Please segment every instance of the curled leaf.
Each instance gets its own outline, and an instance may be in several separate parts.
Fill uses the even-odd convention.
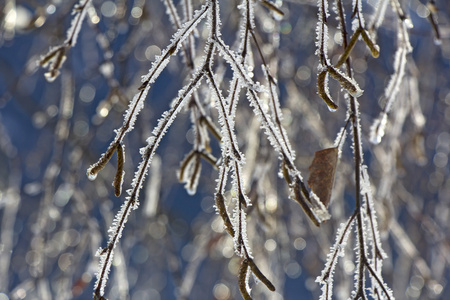
[[[332,148],[329,148],[318,151],[315,153],[313,161],[309,168],[310,174],[308,180],[308,184],[313,192],[313,193],[317,195],[324,206],[328,208],[331,196],[332,189],[333,187],[336,169],[338,157],[338,150],[337,146]]]

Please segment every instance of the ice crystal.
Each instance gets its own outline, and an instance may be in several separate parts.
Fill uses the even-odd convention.
[[[244,210],[239,208],[239,199],[236,199],[236,206],[234,210],[232,222],[234,229],[235,234],[233,239],[235,252],[238,256],[243,257],[247,257],[252,258],[250,249],[248,245],[247,228],[247,223],[246,214]]]
[[[370,139],[372,143],[379,144],[384,135],[387,122],[387,115],[390,111],[396,99],[403,81],[407,60],[407,56],[412,50],[409,38],[408,28],[406,20],[399,21],[399,27],[397,37],[398,48],[395,54],[394,63],[394,72],[391,76],[389,83],[384,91],[385,103],[384,107],[378,118],[374,122],[371,128],[371,135]]]
[[[162,53],[161,55],[157,57],[148,73],[142,77],[142,84],[138,92],[134,97],[124,115],[124,122],[122,128],[118,131],[114,142],[120,142],[123,138],[125,134],[133,129],[137,116],[144,106],[144,102],[151,87],[160,74],[168,64],[171,56],[176,54],[181,47],[182,43],[192,32],[201,20],[206,16],[206,12],[209,6],[206,4],[201,7],[194,15],[191,21],[185,23],[174,35],[171,40],[171,42]],[[194,77],[190,85],[184,88],[188,91],[184,93],[184,97],[188,97],[194,91],[199,78],[195,79]],[[170,123],[174,120],[171,119],[169,123]]]
[[[75,5],[72,14],[76,16],[72,19],[71,27],[68,29],[67,34],[67,38],[65,42],[67,44],[71,46],[72,48],[76,44],[79,33],[85,17],[86,15],[87,10],[91,4],[91,0],[80,0],[79,4]]]
[[[367,212],[368,221],[367,219],[368,227],[368,231],[370,229],[370,233],[371,237],[370,240],[370,244],[372,248],[372,256],[375,260],[379,260],[379,265],[381,265],[381,260],[387,258],[386,254],[383,250],[381,243],[381,239],[379,233],[376,213],[372,190],[368,173],[368,167],[364,164],[361,169],[361,194],[366,197],[363,203],[363,207]],[[377,269],[376,267],[373,269]]]
[[[213,74],[209,71],[208,78],[208,82],[213,92],[214,100],[215,98],[216,107],[219,113],[219,124],[221,125],[222,137],[222,141],[226,148],[230,156],[239,161],[242,159],[242,153],[240,153],[239,148],[237,143],[237,139],[234,130],[234,121],[229,116],[227,110],[227,106],[225,101],[217,84]]]
[[[404,74],[406,63],[406,56],[408,52],[407,47],[402,47],[398,49],[395,55],[394,64],[395,71],[391,78],[387,87],[385,91],[386,102],[386,106],[385,111],[389,112],[396,97],[399,91],[400,85],[402,81]]]
[[[324,268],[320,276],[316,278],[316,282],[320,283],[322,286],[322,294],[320,299],[331,299],[333,287],[333,279],[334,273],[339,257],[343,257],[345,254],[345,250],[350,233],[353,226],[355,222],[355,218],[351,217],[346,222],[341,224],[337,232],[336,236],[336,240],[335,244],[331,247],[330,251],[327,256],[327,260]]]
[[[230,50],[228,45],[227,45],[220,39],[216,39],[216,43],[220,52],[231,67],[235,75],[239,77],[242,83],[248,88],[256,91],[260,90],[259,85],[254,83],[252,79],[250,78],[246,69],[242,62],[242,58],[234,53],[234,51]]]
[[[293,161],[293,159],[289,152],[288,147],[284,142],[280,132],[273,123],[271,119],[267,114],[262,107],[261,102],[256,93],[252,90],[248,89],[247,92],[247,97],[249,100],[250,104],[253,108],[254,112],[258,119],[261,123],[268,137],[270,143],[274,148],[278,152],[283,155],[291,161]]]
[[[230,85],[230,88],[226,102],[228,105],[228,111],[229,116],[231,119],[235,119],[237,105],[239,101],[239,97],[242,86],[241,82],[238,77],[234,75]]]
[[[369,28],[371,28],[376,29],[380,27],[384,19],[385,13],[389,0],[380,0],[376,2],[376,9],[375,13],[371,19],[369,23]]]
[[[100,166],[104,166],[129,131],[133,130],[138,116],[143,107],[150,89],[174,56],[182,49],[191,74],[193,74],[171,102],[170,107],[161,115],[147,140],[147,144],[140,151],[142,158],[133,178],[124,203],[108,231],[110,235],[108,246],[98,252],[101,262],[97,278],[97,286],[102,296],[115,246],[121,236],[130,211],[139,206],[139,196],[154,156],[163,138],[183,108],[191,109],[191,118],[195,139],[193,149],[182,162],[178,175],[190,195],[196,192],[202,165],[200,160],[211,153],[208,134],[213,126],[204,120],[209,117],[209,107],[216,107],[218,114],[217,122],[220,127],[220,133],[212,134],[220,140],[222,160],[210,159],[213,165],[219,169],[215,198],[217,211],[224,222],[226,231],[233,237],[235,251],[242,259],[239,283],[242,294],[249,297],[250,288],[248,281],[251,274],[259,274],[252,260],[247,235],[247,207],[251,205],[243,178],[244,155],[240,151],[235,127],[237,105],[241,91],[245,89],[246,97],[270,144],[277,153],[282,163],[281,172],[293,195],[316,226],[330,218],[327,208],[314,192],[310,192],[295,164],[295,154],[289,142],[286,130],[281,125],[283,119],[276,80],[272,75],[266,62],[262,62],[263,85],[252,78],[256,60],[253,56],[251,39],[257,44],[253,11],[255,2],[243,0],[240,6],[241,21],[236,53],[221,37],[221,25],[218,0],[209,0],[193,14],[190,1],[184,2],[184,20],[182,21],[172,0],[167,0],[164,5],[176,31],[169,44],[155,60],[147,74],[142,77],[142,83],[124,115],[124,122],[110,146],[111,150],[101,158]],[[331,248],[324,271],[317,281],[322,284],[323,298],[329,299],[332,295],[334,271],[339,258],[344,256],[348,238],[355,222],[358,226],[357,234],[364,241],[362,247],[357,249],[359,265],[368,261],[377,275],[380,271],[381,263],[374,265],[381,248],[380,238],[370,231],[377,231],[371,192],[367,173],[363,168],[361,178],[361,193],[364,199],[360,215],[355,212],[338,230],[335,244]],[[332,76],[347,92],[345,98],[356,103],[352,106],[353,130],[359,144],[352,146],[362,165],[362,152],[358,102],[353,98],[361,96],[363,92],[350,73],[344,73],[337,67],[332,66],[328,57],[328,0],[318,0],[318,17],[316,45],[319,58],[319,76],[322,80],[319,85],[319,93],[331,110],[337,110],[337,105],[330,99],[328,87],[328,75]],[[196,58],[189,49],[194,49],[192,35],[203,18],[207,21],[202,28],[202,42],[205,46],[201,62],[196,69],[187,60]],[[360,0],[353,0],[355,17],[354,26],[358,25],[359,35],[364,25]],[[232,203],[235,207],[230,219],[226,195],[228,175],[230,174]],[[335,143],[340,153],[346,133],[343,127]],[[196,93],[205,76],[208,92]],[[231,69],[232,79],[230,83],[226,82],[227,68]],[[364,257],[368,246],[373,253],[372,257]],[[230,87],[225,98],[222,88],[229,84]],[[89,180],[95,178],[97,172],[88,173]],[[403,45],[407,45],[407,35],[402,35]],[[355,277],[360,279],[362,275],[356,272]],[[378,280],[378,284],[384,289],[384,284]],[[265,51],[258,49],[262,57]],[[269,290],[275,289],[270,283]],[[216,63],[216,59],[225,63]],[[89,0],[79,2],[86,4]]]
[[[342,87],[347,90],[348,93],[354,97],[359,97],[363,94],[363,90],[362,90],[354,79],[348,76],[342,72],[340,70],[333,67],[328,67],[328,73],[336,80],[340,83],[341,87]]]
[[[180,19],[175,6],[172,0],[166,0],[162,2],[165,4],[166,8],[166,12],[169,17],[170,21],[171,21],[175,28],[180,28],[182,23]]]
[[[361,0],[353,0],[353,5],[352,3],[353,8],[353,12],[356,13],[357,17],[353,19],[352,24],[352,30],[355,31],[359,29],[357,28],[363,28],[365,27],[365,23],[362,11],[362,5]]]
[[[132,204],[129,198],[121,207],[120,211],[116,215],[113,222],[108,231],[110,233],[109,237],[108,246],[104,249],[97,251],[97,255],[101,258],[100,259],[99,269],[96,275],[97,277],[97,281],[95,285],[99,291],[100,295],[103,295],[106,284],[110,270],[112,261],[114,256],[114,249],[121,236],[131,210]]]
[[[312,210],[313,212],[316,216],[320,223],[327,220],[330,219],[331,215],[329,214],[327,209],[316,194],[310,190],[310,194],[309,194],[312,206]]]
[[[338,158],[340,158],[342,153],[342,148],[347,135],[347,132],[345,127],[342,127],[337,136],[334,142],[334,147],[337,147],[338,149]]]
[[[318,20],[316,28],[316,34],[317,38],[316,43],[317,50],[316,51],[316,55],[318,55],[320,62],[319,69],[319,73],[323,67],[330,65],[328,57],[328,37],[329,39],[328,33],[327,18],[329,17],[328,8],[328,0],[318,0]]]

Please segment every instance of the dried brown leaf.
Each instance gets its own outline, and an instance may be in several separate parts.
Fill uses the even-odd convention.
[[[329,204],[334,181],[338,157],[338,147],[332,147],[334,148],[329,148],[318,151],[315,153],[313,161],[309,168],[310,174],[308,180],[308,184],[313,192],[317,195],[327,209]]]

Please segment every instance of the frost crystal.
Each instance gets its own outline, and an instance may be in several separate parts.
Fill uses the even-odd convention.
[[[235,234],[233,239],[235,251],[238,256],[243,257],[247,254],[249,258],[252,258],[250,248],[248,245],[247,231],[246,227],[247,227],[246,213],[243,209],[239,209],[239,201],[240,200],[236,199],[236,207],[234,211],[232,222],[234,229]]]
[[[110,270],[112,261],[114,256],[114,249],[121,236],[131,210],[131,203],[128,197],[127,200],[121,207],[120,211],[116,215],[113,222],[108,231],[110,233],[108,245],[105,249],[99,249],[96,255],[100,256],[100,260],[99,269],[96,275],[97,277],[97,281],[95,285],[97,291],[98,288],[101,296],[103,295],[106,284]]]
[[[195,193],[201,172],[201,158],[205,157],[215,165],[219,165],[219,176],[216,189],[216,208],[226,227],[227,232],[233,237],[235,252],[242,258],[242,270],[240,278],[246,292],[250,291],[249,278],[257,268],[252,261],[247,234],[247,206],[252,205],[246,193],[243,177],[244,156],[240,151],[235,127],[236,111],[240,93],[245,89],[247,98],[270,143],[282,162],[282,174],[307,214],[317,225],[330,218],[327,208],[314,192],[308,191],[300,173],[295,166],[295,154],[289,142],[286,131],[281,125],[283,117],[278,95],[279,91],[276,83],[264,61],[262,68],[265,79],[262,84],[253,79],[253,73],[257,59],[253,58],[251,39],[254,38],[254,1],[244,0],[238,8],[242,14],[239,36],[240,42],[234,46],[238,49],[235,53],[221,38],[219,4],[217,0],[210,0],[193,14],[190,1],[184,1],[184,20],[182,21],[172,0],[166,0],[165,5],[176,31],[169,44],[155,60],[147,74],[142,77],[142,83],[124,115],[124,124],[117,131],[111,147],[121,144],[126,134],[132,130],[143,107],[150,89],[171,60],[181,49],[187,59],[191,48],[191,58],[201,58],[192,55],[195,31],[200,21],[206,17],[207,21],[201,32],[200,44],[206,43],[201,63],[189,66],[192,76],[171,103],[169,108],[161,115],[147,140],[147,144],[139,150],[142,158],[135,173],[125,201],[108,231],[109,237],[108,245],[96,253],[100,258],[100,269],[97,275],[96,296],[103,295],[115,248],[121,236],[131,210],[139,206],[139,195],[158,147],[166,133],[184,107],[190,109],[195,136],[193,151],[188,154],[180,169],[179,178],[184,183],[189,194]],[[360,191],[364,198],[361,213],[357,210],[338,230],[335,244],[331,248],[324,270],[316,280],[322,284],[323,297],[331,297],[333,286],[333,274],[339,258],[344,256],[349,236],[357,217],[362,217],[364,225],[358,224],[358,229],[364,229],[363,240],[369,240],[363,246],[373,250],[373,257],[358,257],[360,263],[369,261],[376,274],[380,271],[376,256],[381,248],[377,234],[375,217],[367,171],[363,168],[361,176],[362,185]],[[347,99],[360,96],[363,92],[353,77],[332,66],[329,61],[327,47],[329,36],[327,24],[328,15],[328,0],[318,0],[319,15],[317,27],[316,52],[320,58],[319,71],[323,73],[323,95],[329,95],[327,82],[329,74],[348,91]],[[211,130],[220,141],[222,160],[218,162],[206,155],[212,156],[207,130]],[[220,133],[203,119],[209,118],[209,107],[217,108]],[[235,206],[231,219],[224,195],[231,184],[231,198]],[[353,0],[353,7],[358,16],[359,26],[364,26],[361,8],[362,0]],[[340,153],[346,133],[343,127],[335,143]],[[223,87],[229,83],[225,80],[230,68],[233,75],[228,93],[224,98]],[[353,124],[357,136],[361,137],[357,101],[354,115],[359,122]],[[196,91],[206,76],[205,92],[200,97]],[[337,106],[330,98],[328,104],[330,110],[335,110]],[[89,4],[93,0],[80,0],[78,7]],[[77,35],[81,25],[75,24],[71,30]],[[218,54],[226,64],[215,63]],[[84,11],[80,10],[74,13],[82,19]],[[401,66],[401,58],[400,54],[395,64]],[[92,180],[96,178],[96,173],[87,175]],[[361,151],[361,145],[355,145],[355,151]],[[258,49],[262,57],[266,49]],[[407,36],[402,35],[405,46]],[[229,172],[231,183],[227,183]],[[154,214],[155,210],[151,209],[149,214]],[[382,281],[377,282],[384,289]],[[76,42],[76,35],[71,42]]]
[[[316,29],[317,40],[316,43],[317,50],[316,51],[316,55],[318,55],[320,60],[319,71],[320,72],[320,68],[330,65],[327,53],[328,52],[327,48],[328,44],[328,34],[327,19],[329,15],[328,10],[328,0],[318,0],[318,5],[317,3],[319,9],[318,14],[318,21]]]
[[[375,13],[369,23],[368,27],[376,29],[380,27],[384,19],[385,13],[389,0],[380,0],[376,2],[376,9]]]
[[[365,23],[362,11],[362,5],[361,0],[353,0],[353,11],[356,12],[357,12],[357,18],[354,18],[352,22],[352,29],[354,32],[359,28],[365,28]]]
[[[338,158],[340,158],[342,153],[342,148],[347,135],[347,132],[345,127],[342,127],[337,136],[334,142],[334,147],[337,147],[338,149]]]
[[[86,15],[87,9],[91,4],[91,0],[80,0],[79,4],[75,5],[73,10],[72,12],[75,16],[72,20],[71,26],[68,30],[67,33],[67,37],[65,41],[65,44],[67,44],[72,47],[76,44],[79,33],[85,17]]]
[[[118,130],[114,142],[120,142],[126,133],[133,130],[136,119],[143,107],[146,98],[151,86],[168,64],[172,55],[175,55],[181,47],[183,42],[192,32],[198,24],[206,15],[209,6],[208,4],[202,6],[194,15],[194,16],[190,21],[185,23],[173,36],[169,45],[162,53],[160,56],[157,56],[148,73],[142,77],[142,84],[138,92],[134,97],[124,115],[124,122],[122,127]],[[200,76],[194,76],[190,83],[182,90],[181,90],[178,98],[180,102],[191,95],[191,93],[198,87]],[[164,128],[164,123],[171,124],[176,114],[182,107],[177,107],[172,113],[171,117],[164,121],[169,112],[163,115],[163,121],[158,124]],[[201,71],[196,71],[197,75]],[[166,132],[163,129],[163,134]]]
[[[363,208],[368,212],[367,215],[368,220],[367,220],[370,239],[370,244],[372,248],[372,256],[374,260],[378,262],[379,269],[381,269],[381,260],[387,257],[386,253],[383,251],[379,234],[377,219],[372,191],[369,177],[366,164],[361,167],[361,193],[364,197]],[[377,270],[377,269],[374,265],[374,269]]]
[[[327,209],[316,194],[311,191],[310,192],[310,196],[312,207],[313,214],[314,213],[319,221],[320,222],[326,221],[326,220],[330,219],[331,215],[329,214]]]
[[[371,128],[371,135],[370,139],[372,143],[379,144],[384,135],[387,122],[387,115],[390,111],[397,97],[404,76],[407,59],[407,54],[411,52],[412,48],[409,41],[409,34],[408,34],[406,21],[399,22],[399,28],[397,38],[398,48],[395,54],[394,65],[394,72],[391,76],[389,83],[384,92],[385,102],[385,106],[379,117],[373,124]]]
[[[355,222],[355,218],[350,217],[346,223],[342,223],[339,228],[336,235],[336,240],[335,244],[331,247],[330,251],[327,256],[327,261],[323,270],[320,276],[316,278],[316,282],[322,284],[322,294],[320,299],[331,299],[333,286],[332,287],[334,273],[339,257],[343,257],[345,254],[345,250],[347,243],[348,238],[351,232],[351,230]]]

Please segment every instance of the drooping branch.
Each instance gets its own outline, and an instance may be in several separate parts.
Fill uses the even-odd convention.
[[[349,234],[351,224],[356,221],[356,255],[355,288],[352,294],[352,299],[367,299],[366,292],[366,286],[365,271],[368,270],[372,283],[372,288],[373,294],[383,294],[389,299],[393,298],[389,288],[382,281],[380,276],[381,268],[382,251],[379,239],[375,215],[371,201],[370,181],[366,169],[363,168],[363,159],[359,104],[356,98],[350,92],[347,96],[348,100],[348,113],[352,126],[355,190],[355,208],[353,214],[338,232],[338,242]],[[333,246],[328,258],[326,266],[318,280],[323,285],[321,299],[331,299],[333,281],[330,277],[333,273],[334,267],[337,262],[338,246]],[[354,37],[348,43],[347,36],[346,25],[343,5],[341,0],[337,0],[336,5],[339,23],[345,52],[350,52],[347,47],[353,47]],[[354,1],[353,16],[361,20],[354,20],[354,26],[356,23],[356,32],[362,29],[363,25],[361,7],[360,1]],[[350,56],[346,55],[340,60],[345,61],[346,74],[349,78],[353,78]],[[373,257],[369,260],[368,256],[368,245],[371,244]],[[336,245],[340,245],[337,241]]]
[[[60,70],[66,59],[66,54],[70,48],[74,47],[77,41],[78,36],[88,9],[92,5],[90,0],[80,0],[80,2],[74,6],[73,11],[74,16],[70,27],[67,31],[67,37],[65,41],[60,45],[52,48],[44,55],[40,59],[39,63],[42,67],[47,68],[48,66],[49,72],[45,73],[45,77],[48,82],[52,82],[60,75]]]
[[[108,162],[127,133],[134,128],[134,124],[139,113],[142,109],[147,95],[152,85],[169,62],[172,55],[175,55],[182,46],[182,43],[189,35],[206,15],[209,5],[205,4],[200,10],[196,12],[192,20],[187,23],[175,33],[171,43],[156,60],[147,74],[144,76],[142,85],[141,85],[137,94],[133,98],[129,105],[129,107],[124,116],[124,122],[121,128],[116,131],[116,137],[111,143],[108,149],[101,157],[98,162],[91,166],[87,171],[88,177],[92,180],[96,179],[97,174]]]

